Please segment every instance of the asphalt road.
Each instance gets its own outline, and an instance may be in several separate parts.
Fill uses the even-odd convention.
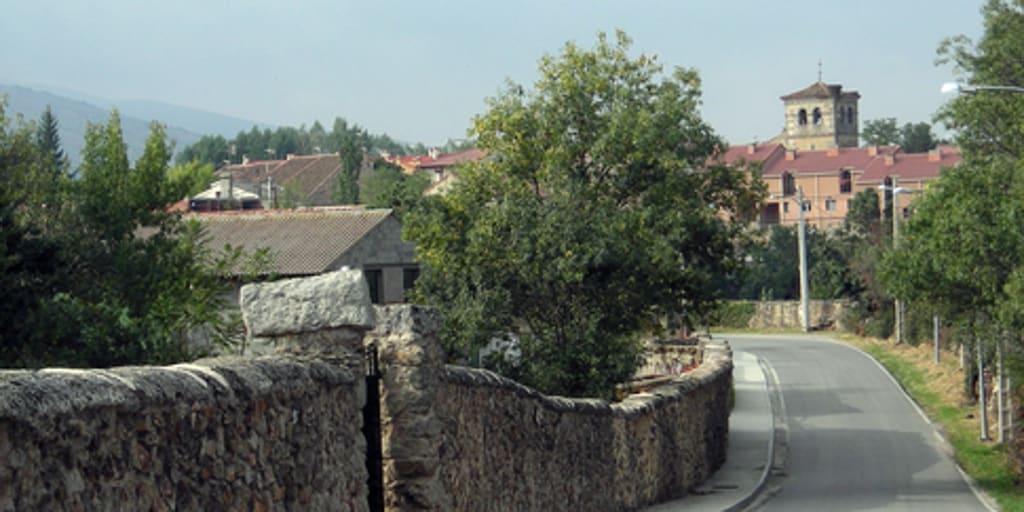
[[[958,472],[935,430],[884,371],[868,356],[848,346],[803,336],[745,336],[721,335],[732,344],[733,349],[750,352],[766,360],[776,373],[784,404],[787,435],[783,441],[784,464],[771,479],[757,509],[767,511],[824,511],[831,512],[872,510],[929,512],[987,510]]]

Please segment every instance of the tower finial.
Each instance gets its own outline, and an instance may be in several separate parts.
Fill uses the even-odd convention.
[[[818,82],[822,82],[822,62],[821,58],[819,58],[818,65]]]

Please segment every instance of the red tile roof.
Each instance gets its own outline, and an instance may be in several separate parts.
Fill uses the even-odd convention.
[[[729,164],[735,164],[740,161],[755,162],[761,162],[763,167],[784,155],[785,151],[783,146],[779,144],[752,144],[741,146],[731,146],[720,156],[723,162]]]
[[[785,101],[797,99],[807,99],[848,97],[859,98],[860,94],[854,91],[842,92],[842,86],[838,84],[827,84],[819,81],[799,91],[782,96],[781,99]]]
[[[875,159],[882,155],[895,153],[899,150],[899,146],[885,146],[876,148],[834,148],[826,150],[800,151],[786,151],[784,157],[773,161],[771,165],[761,171],[764,176],[777,176],[787,172],[796,175],[838,171],[842,169],[852,169],[863,170]]]
[[[834,172],[844,169],[864,172],[857,178],[858,182],[881,182],[886,176],[895,176],[905,179],[930,179],[938,176],[941,168],[956,166],[962,160],[958,149],[950,146],[942,146],[928,153],[909,154],[902,152],[900,146],[886,146],[875,148],[837,148],[809,151],[786,151],[782,145],[773,144],[761,146],[732,146],[722,155],[725,163],[734,164],[741,160],[762,162],[761,172],[764,177],[779,176],[786,172],[799,176]]]
[[[450,167],[459,164],[469,161],[476,161],[484,158],[487,154],[481,150],[475,148],[453,153],[440,155],[434,159],[427,156],[422,157],[418,166],[419,169],[433,169]]]
[[[283,186],[292,186],[306,197],[310,204],[319,206],[332,204],[335,184],[342,167],[340,156],[336,153],[318,155],[296,156],[283,160],[252,161],[246,164],[228,165],[218,171],[219,176],[232,175],[236,183],[261,183],[266,181],[268,177],[273,179],[275,184]]]
[[[887,176],[896,176],[901,179],[930,179],[938,177],[941,169],[957,166],[962,158],[957,148],[945,146],[934,149],[928,153],[917,153],[913,154],[900,152],[895,154],[890,158],[877,158],[865,169],[864,173],[857,182],[881,183]]]

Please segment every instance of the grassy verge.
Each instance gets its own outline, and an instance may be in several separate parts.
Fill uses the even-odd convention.
[[[997,501],[1001,511],[1024,511],[1024,495],[1005,457],[1004,447],[993,442],[979,441],[980,428],[976,405],[967,404],[963,397],[962,384],[958,361],[954,353],[943,353],[940,364],[936,365],[932,359],[932,348],[895,345],[890,342],[843,335],[838,338],[867,352],[885,366],[932,419],[944,432],[954,451],[954,458],[980,487]],[[996,420],[990,416],[991,422]]]

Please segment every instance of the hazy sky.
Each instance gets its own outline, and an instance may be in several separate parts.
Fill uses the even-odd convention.
[[[528,86],[536,79],[537,60],[545,53],[557,53],[569,39],[591,48],[597,32],[623,29],[634,39],[634,53],[657,54],[662,64],[697,68],[703,80],[705,119],[732,144],[771,138],[781,130],[783,119],[780,97],[817,81],[819,58],[823,63],[823,79],[860,92],[861,120],[896,116],[900,122],[928,121],[946,98],[938,92],[941,83],[952,78],[952,69],[935,67],[935,49],[942,38],[963,33],[975,40],[981,32],[980,0],[774,0],[505,1],[271,0],[0,0],[0,83],[56,87],[115,100],[142,99],[162,101],[278,125],[308,125],[319,118],[328,128],[336,115],[407,142],[442,143],[448,138],[463,138],[472,116],[484,109],[484,98],[495,95],[506,78]]]

